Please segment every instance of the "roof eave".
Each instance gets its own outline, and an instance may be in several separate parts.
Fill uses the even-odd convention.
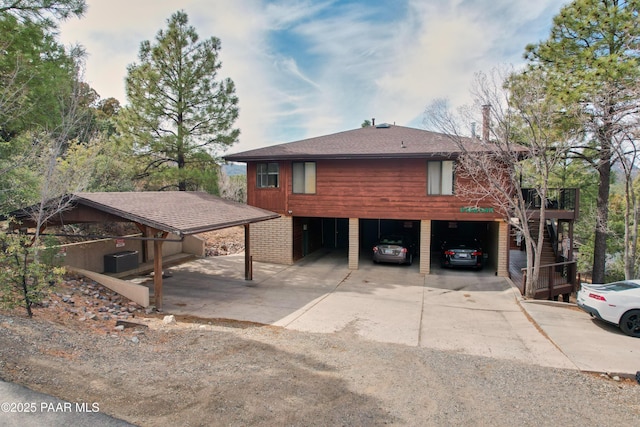
[[[272,215],[266,216],[258,218],[253,218],[249,220],[241,220],[218,224],[214,226],[209,226],[193,228],[185,230],[182,230],[182,234],[187,235],[193,235],[207,232],[226,228],[238,226],[243,226],[249,224],[275,219],[281,217],[277,213]]]
[[[282,155],[249,156],[243,157],[225,157],[225,160],[237,162],[242,162],[246,163],[250,162],[267,161],[294,160],[348,160],[371,159],[384,159],[423,158],[446,157],[450,158],[459,156],[460,152],[446,152],[418,153],[412,152],[412,153],[358,154],[344,154],[330,155],[326,154],[316,155],[312,154]]]

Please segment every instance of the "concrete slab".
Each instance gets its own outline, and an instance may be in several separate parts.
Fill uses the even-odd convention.
[[[253,281],[244,280],[244,256],[241,254],[222,257],[199,259],[170,269],[171,277],[164,279],[164,311],[171,314],[188,315],[206,318],[226,318],[266,324],[273,324],[279,320],[288,316],[322,296],[331,292],[349,272],[345,269],[339,271],[334,267],[332,259],[325,259],[306,270],[299,265],[289,266],[254,262]],[[149,279],[143,283],[153,290],[153,283]]]
[[[318,252],[291,266],[286,266],[254,262],[254,281],[244,281],[244,255],[237,255],[196,260],[171,269],[173,276],[164,280],[164,309],[166,313],[196,316],[204,318],[223,318],[281,326],[289,329],[320,333],[347,331],[365,339],[491,357],[509,359],[542,366],[603,372],[634,374],[639,368],[640,340],[624,336],[602,324],[592,322],[586,313],[525,302],[508,279],[497,277],[490,272],[479,272],[448,270],[424,276],[419,273],[417,266],[375,265],[368,260],[361,260],[359,270],[349,270],[345,253]],[[152,281],[147,281],[146,285],[153,289]]]
[[[518,305],[513,290],[509,288],[501,291],[450,291],[433,288],[428,289],[423,314],[420,346],[437,349],[461,352],[468,354],[514,360],[544,366],[571,369],[576,369],[575,365],[529,321]],[[476,285],[482,284],[481,279]]]
[[[616,374],[631,375],[640,370],[640,339],[626,336],[615,326],[593,319],[586,313],[582,311],[572,304],[530,301],[525,301],[521,304],[526,311],[545,333],[579,369],[583,371],[606,372]]]
[[[335,332],[340,330],[349,329],[363,338],[383,342],[395,343],[415,346],[418,342],[424,278],[414,273],[411,281],[396,271],[380,271],[376,273],[365,270],[351,271],[333,292],[320,299],[313,304],[303,308],[276,323],[278,325],[297,330],[313,332]]]

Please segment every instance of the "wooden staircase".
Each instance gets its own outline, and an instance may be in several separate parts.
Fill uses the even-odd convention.
[[[553,246],[552,240],[549,234],[546,226],[544,226],[544,239],[539,276],[535,288],[533,295],[534,299],[557,299],[559,295],[562,295],[564,300],[568,302],[571,292],[573,292],[573,284],[569,283],[568,276],[568,272],[566,263],[558,263]],[[540,222],[534,221],[529,223],[530,232],[533,237],[537,239]],[[523,279],[523,289],[524,287],[524,277]]]
[[[541,256],[541,265],[547,265],[556,263],[557,261],[552,242],[546,226],[544,228],[544,237],[543,248]],[[539,221],[533,221],[529,223],[530,234],[536,240],[538,235],[540,225]]]

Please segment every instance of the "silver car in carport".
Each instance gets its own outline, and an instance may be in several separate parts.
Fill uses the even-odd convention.
[[[373,247],[373,262],[378,263],[383,262],[390,263],[407,264],[411,266],[415,252],[415,247],[408,236],[398,235],[387,235],[380,238],[379,242]]]

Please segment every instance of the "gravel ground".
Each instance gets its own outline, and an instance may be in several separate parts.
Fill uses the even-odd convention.
[[[0,378],[73,402],[98,403],[100,411],[140,426],[244,426],[248,425],[335,426],[415,425],[570,426],[594,425],[603,426],[638,425],[640,418],[640,387],[633,381],[618,382],[598,376],[450,352],[365,341],[350,326],[335,334],[313,334],[220,319],[179,318],[177,324],[164,325],[161,314],[145,314],[145,310],[97,284],[76,277],[60,285],[32,319],[25,318],[21,311],[0,311]],[[205,236],[211,253],[228,253],[241,247],[242,229]],[[118,319],[141,325],[115,330]]]
[[[114,330],[115,321],[79,321],[77,316],[45,316],[45,309],[38,309],[33,320],[14,313],[0,314],[0,378],[74,402],[97,402],[103,412],[141,426],[196,425],[242,426],[247,425],[302,425],[306,426],[345,425],[517,425],[530,426],[553,425],[637,425],[640,418],[640,387],[631,381],[618,382],[592,375],[448,352],[364,341],[348,328],[335,334],[309,334],[267,326],[219,320],[179,319],[177,324],[165,325],[160,317],[137,314],[131,321],[144,325],[119,332]],[[103,328],[90,327],[89,322],[104,322]]]

